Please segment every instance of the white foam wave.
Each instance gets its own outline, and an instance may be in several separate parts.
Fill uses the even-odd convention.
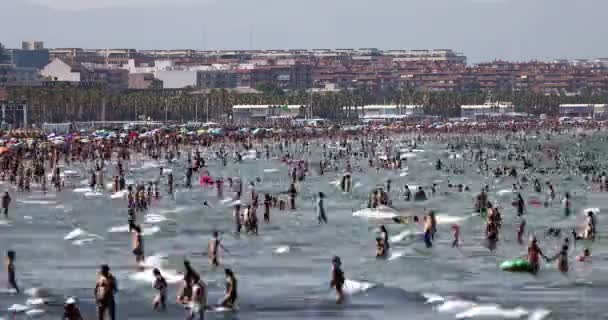
[[[402,159],[406,159],[415,158],[417,155],[415,153],[411,152],[409,152],[401,154],[400,158]]]
[[[437,214],[436,217],[437,224],[452,224],[461,222],[469,218],[468,216],[463,217],[461,216],[454,216],[442,214]]]
[[[475,318],[488,319],[520,319],[528,315],[528,320],[541,320],[548,316],[551,312],[545,309],[538,309],[531,312],[521,307],[509,308],[505,308],[495,304],[479,304],[474,302],[456,298],[447,298],[436,294],[428,293],[423,293],[427,304],[433,304],[438,312],[454,314],[456,319],[471,319]]]
[[[163,264],[163,262],[167,260],[167,255],[161,253],[157,253],[157,254],[146,257],[143,263],[141,263],[142,266],[147,267],[156,268],[160,268]]]
[[[86,197],[99,197],[103,195],[104,194],[100,192],[96,192],[88,191],[90,192],[85,192],[84,195]]]
[[[40,309],[30,309],[32,310],[28,310],[24,313],[29,317],[35,317],[43,315],[45,312],[44,310]]]
[[[497,195],[500,196],[504,196],[512,194],[514,192],[510,189],[502,189],[498,191],[497,190]]]
[[[445,301],[436,308],[438,312],[447,313],[459,313],[467,310],[476,306],[476,304],[472,302],[464,300],[456,299],[454,300],[449,300]]]
[[[346,279],[344,283],[343,292],[346,294],[351,295],[359,293],[364,292],[376,286],[375,284],[369,282]]]
[[[72,242],[72,244],[77,246],[81,246],[87,243],[89,243],[95,241],[95,238],[83,238],[85,239],[81,239],[75,240]]]
[[[110,196],[112,200],[113,199],[120,199],[125,198],[128,192],[126,190],[122,190],[124,191],[121,191],[114,193]]]
[[[41,200],[17,200],[17,202],[25,204],[29,204],[46,205],[53,205],[57,204],[57,201]]]
[[[506,309],[501,307],[497,305],[479,305],[471,308],[463,312],[458,313],[456,316],[457,319],[465,319],[478,318],[483,317],[491,319],[495,319],[498,317],[508,319],[518,319],[529,314],[528,310],[519,307],[512,309]]]
[[[151,235],[157,233],[161,231],[160,227],[156,226],[143,226],[142,229],[142,235],[146,236]],[[129,225],[121,225],[119,226],[115,226],[108,229],[109,234],[110,233],[125,233],[129,232]]]
[[[28,306],[20,304],[12,304],[7,310],[7,311],[17,313],[25,312],[25,311],[30,309]]]
[[[367,208],[353,212],[353,216],[357,217],[361,217],[369,219],[391,219],[398,216],[398,211],[395,210],[389,207],[384,206],[380,206],[375,209]]]
[[[146,214],[144,218],[145,223],[150,223],[150,224],[163,222],[168,220],[165,216],[157,214]]]
[[[390,260],[394,260],[399,258],[405,255],[406,252],[404,251],[391,251],[391,254],[389,258],[388,257],[389,262]]]
[[[129,225],[122,225],[118,226],[115,226],[108,229],[108,232],[113,233],[124,233],[129,231]]]
[[[160,227],[156,226],[152,226],[150,227],[143,227],[141,235],[145,236],[151,235],[157,233],[161,231]]]
[[[91,233],[88,232],[80,228],[76,228],[69,233],[64,237],[64,240],[74,240],[78,239],[79,241],[88,242],[86,239],[104,239],[98,235]]]
[[[26,304],[30,306],[37,306],[44,305],[48,303],[48,299],[42,298],[29,298],[26,300]]]
[[[417,236],[422,234],[422,232],[418,232],[413,230],[405,230],[396,235],[392,236],[389,238],[390,242],[400,242],[406,239],[411,239],[417,237]]]
[[[73,191],[73,192],[78,193],[86,193],[91,191],[91,188],[86,188],[82,187],[84,188],[75,188]],[[86,183],[86,180],[85,181]]]
[[[444,298],[439,295],[431,293],[423,293],[422,296],[428,300],[424,303],[431,304],[437,302],[444,302],[445,300]]]
[[[150,284],[154,283],[155,279],[152,267],[143,271],[134,273],[129,275],[129,279],[138,282],[148,283]],[[174,270],[164,270],[159,268],[160,272],[167,282],[172,284],[177,283],[183,280],[183,275],[179,274]]]
[[[72,240],[76,239],[76,238],[86,234],[86,233],[83,229],[79,228],[77,228],[73,230],[64,237],[64,240]]]
[[[277,247],[274,251],[275,254],[282,254],[290,252],[290,247],[286,245],[281,246]]]
[[[529,317],[528,320],[542,320],[549,316],[551,313],[551,311],[550,310],[542,309],[537,309],[532,312]]]

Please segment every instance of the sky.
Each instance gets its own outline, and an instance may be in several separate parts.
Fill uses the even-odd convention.
[[[608,0],[309,0],[305,1],[289,0],[0,0],[0,41],[8,47],[19,47],[22,40],[43,40],[46,47],[124,48],[149,49],[307,49],[318,48],[453,49],[466,55],[472,63],[500,59],[521,61],[535,59],[541,60],[608,57]]]

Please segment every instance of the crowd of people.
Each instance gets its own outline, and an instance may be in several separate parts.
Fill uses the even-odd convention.
[[[355,177],[368,171],[388,170],[396,174],[408,163],[403,151],[390,141],[398,136],[407,137],[409,150],[423,148],[426,143],[444,144],[448,153],[460,153],[466,165],[458,165],[448,159],[437,158],[434,169],[456,177],[468,170],[475,170],[479,175],[512,180],[513,207],[519,220],[516,230],[516,240],[523,245],[526,232],[526,218],[529,205],[549,207],[560,205],[566,218],[573,213],[573,201],[568,190],[558,190],[548,176],[568,169],[583,174],[590,185],[597,185],[602,190],[608,190],[608,177],[599,159],[583,153],[575,162],[548,145],[530,143],[530,148],[501,146],[493,137],[500,136],[504,143],[518,143],[526,140],[526,134],[546,135],[545,143],[553,136],[572,135],[572,130],[553,123],[524,122],[520,123],[488,123],[484,127],[468,125],[438,127],[406,125],[400,127],[345,129],[330,127],[319,129],[299,128],[256,136],[236,131],[217,136],[184,134],[170,129],[149,131],[152,133],[122,132],[87,135],[80,133],[63,136],[33,134],[22,136],[7,134],[0,158],[0,179],[9,183],[14,193],[29,193],[34,187],[48,193],[47,176],[56,193],[70,187],[69,172],[74,163],[86,168],[91,192],[106,192],[106,168],[111,167],[111,194],[124,194],[126,217],[132,237],[132,251],[136,265],[143,271],[146,267],[140,215],[154,206],[154,201],[164,197],[172,198],[177,188],[192,189],[194,176],[199,175],[199,184],[215,188],[219,202],[228,193],[231,197],[235,236],[242,232],[255,236],[261,231],[256,209],[263,205],[263,223],[271,223],[271,210],[288,211],[298,209],[299,186],[311,175],[323,176],[333,172],[339,176],[338,189],[346,194],[353,191]],[[187,309],[186,319],[204,319],[205,310],[216,308],[234,309],[238,299],[237,278],[232,268],[225,268],[225,295],[217,305],[209,304],[206,282],[186,259],[177,301]],[[207,165],[215,163],[225,167],[229,161],[241,162],[252,151],[255,159],[276,160],[289,168],[284,192],[259,194],[255,187],[263,182],[259,177],[248,182],[240,177],[216,177]],[[447,192],[471,193],[471,186],[447,182],[442,185],[432,182],[424,186],[397,188],[391,178],[384,185],[371,188],[366,207],[371,210],[393,206],[395,196],[406,202],[423,202]],[[536,236],[531,235],[525,256],[536,272],[540,270],[540,258],[556,262],[560,272],[568,272],[568,257],[571,241],[593,242],[597,233],[596,213],[591,210],[585,213],[586,221],[581,233],[575,227],[569,232],[553,226],[546,231],[547,236],[564,238],[561,250],[553,255],[547,255],[541,250]],[[504,231],[502,209],[493,203],[489,193],[491,187],[485,184],[470,206],[485,220],[485,239],[490,250],[495,250]],[[175,174],[184,180],[176,184],[173,171],[160,167],[156,180],[128,184],[126,165],[133,156],[139,159],[178,161],[185,164],[185,172]],[[116,319],[114,294],[120,290],[108,264],[100,266],[94,292],[99,319]],[[418,215],[397,216],[392,222],[416,226],[421,225],[422,234],[421,241],[426,248],[432,249],[439,229],[434,210],[427,210],[419,220]],[[167,290],[169,286],[160,269],[155,268],[153,288],[157,293],[153,301],[153,309],[161,312],[167,309]],[[330,284],[337,294],[336,303],[344,302],[345,275],[340,257],[331,258],[332,269]],[[220,230],[214,230],[208,244],[209,265],[221,267],[221,252],[230,252],[222,243]],[[375,239],[376,258],[390,257],[391,246],[388,229],[382,224]],[[331,213],[326,210],[327,194],[316,191],[316,219],[321,226],[331,223]],[[6,267],[9,285],[18,295],[21,291],[17,283],[16,251],[8,250]],[[74,320],[82,319],[76,298],[70,297],[65,304],[64,319]],[[11,210],[11,192],[6,191],[1,200],[4,218],[9,219],[15,213]],[[457,248],[461,245],[460,225],[452,224],[452,247]],[[601,124],[589,123],[578,127],[589,134],[604,128]],[[576,260],[582,262],[591,262],[591,250],[586,246]],[[534,165],[541,159],[554,162],[551,170]],[[309,160],[313,144],[322,154],[315,155],[319,162]],[[542,200],[526,203],[524,196],[530,194]],[[200,151],[206,148],[214,150],[213,156],[206,156]],[[327,148],[327,141],[335,142],[338,148]],[[502,159],[495,167],[489,160]],[[495,135],[487,138],[488,131]]]

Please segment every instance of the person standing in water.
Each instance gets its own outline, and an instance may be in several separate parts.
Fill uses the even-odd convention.
[[[341,261],[338,256],[334,256],[332,260],[332,275],[330,284],[330,288],[334,288],[336,290],[337,298],[336,303],[341,304],[344,299],[343,289],[345,282],[345,277],[343,272],[341,268]]]
[[[8,210],[11,200],[11,198],[8,192],[5,192],[1,200],[2,210],[4,214],[5,218],[8,218]]]
[[[569,268],[568,267],[568,245],[565,243],[562,247],[561,251],[556,254],[556,255],[549,259],[547,259],[548,262],[552,261],[557,260],[557,268],[560,272],[565,273],[567,273]]]
[[[179,291],[177,298],[178,303],[183,305],[186,311],[186,319],[191,319],[192,315],[192,310],[193,288],[194,284],[200,281],[200,277],[196,271],[192,268],[188,260],[184,260],[185,274],[182,282],[182,286]]]
[[[460,241],[460,226],[456,224],[453,224],[451,227],[453,231],[453,237],[452,248],[456,248],[459,247]]]
[[[317,205],[317,214],[318,222],[319,224],[323,223],[327,224],[328,223],[324,206],[324,199],[325,197],[323,192],[319,192],[318,194]]]
[[[98,320],[104,320],[107,311],[111,320],[116,320],[115,311],[115,303],[114,294],[118,291],[115,278],[113,276],[110,272],[109,266],[105,264],[101,266],[94,291],[94,295],[97,303],[97,316]]]
[[[431,248],[432,246],[433,233],[432,231],[433,229],[431,220],[429,216],[425,216],[424,219],[424,241],[427,248]]]
[[[269,223],[270,221],[270,214],[271,200],[272,202],[271,197],[269,194],[265,194],[263,203],[264,207],[264,214],[263,216],[265,223]]]
[[[390,248],[389,237],[387,228],[383,225],[381,225],[379,229],[380,229],[380,237],[382,241],[383,249],[383,251],[386,253],[384,254],[388,254]]]
[[[287,192],[289,197],[290,206],[290,210],[296,210],[295,201],[296,195],[297,197],[297,191],[295,185],[295,183],[291,183],[291,184]]]
[[[192,297],[190,303],[190,310],[191,314],[190,315],[189,320],[193,320],[198,318],[200,320],[205,320],[205,310],[207,307],[207,288],[205,283],[200,279],[196,282],[192,284]]]
[[[158,292],[153,301],[153,308],[156,312],[158,310],[165,311],[166,309],[166,299],[167,289],[168,285],[165,279],[162,275],[159,269],[155,268],[153,271],[155,278],[154,284],[153,286]]]
[[[7,253],[6,268],[7,272],[9,289],[13,289],[18,293],[20,293],[20,290],[17,284],[16,278],[15,261],[15,251],[11,250],[10,249]]]
[[[217,231],[213,231],[213,238],[209,241],[208,248],[208,252],[210,263],[213,266],[219,266],[219,249],[220,247],[223,251],[228,252],[225,248],[221,243],[221,239],[219,237],[219,232]]]
[[[525,202],[520,192],[517,195],[516,204],[517,212],[517,216],[520,217],[525,213]]]
[[[133,249],[132,251],[135,256],[135,260],[137,264],[141,266],[145,259],[143,246],[143,242],[141,226],[137,225],[133,227],[134,234],[133,235]]]
[[[536,237],[532,236],[531,242],[528,248],[527,257],[528,262],[531,264],[533,273],[537,273],[539,271],[540,265],[540,261],[539,256],[541,256],[546,260],[548,259],[547,258],[543,253],[541,249],[538,246]]]
[[[562,202],[564,213],[564,214],[567,218],[571,213],[571,206],[570,195],[567,191]]]
[[[228,268],[225,269],[226,281],[226,288],[225,295],[221,303],[221,306],[229,309],[233,309],[235,305],[238,296],[237,289],[237,281],[234,274],[232,270]]]

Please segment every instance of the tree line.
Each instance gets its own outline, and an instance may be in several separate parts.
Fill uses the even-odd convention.
[[[426,114],[444,117],[455,117],[460,115],[460,106],[468,104],[482,104],[487,100],[512,102],[516,107],[517,112],[554,115],[558,113],[558,105],[565,103],[608,103],[608,94],[598,95],[584,94],[576,96],[558,95],[548,95],[531,92],[499,92],[491,95],[480,93],[422,92],[424,91],[389,89],[378,92],[365,89],[310,93],[309,91],[285,92],[271,90],[254,93],[240,93],[232,90],[215,89],[202,93],[186,90],[169,91],[165,90],[134,90],[112,91],[99,87],[84,88],[67,85],[59,85],[51,87],[17,87],[9,89],[9,99],[15,101],[24,101],[31,110],[29,114],[30,123],[85,121],[125,121],[143,119],[150,119],[158,121],[171,120],[182,122],[197,120],[201,121],[212,120],[217,121],[230,119],[232,105],[244,104],[297,105],[309,106],[312,101],[312,112],[314,116],[334,120],[343,119],[355,114],[357,108],[370,104],[423,105]]]

